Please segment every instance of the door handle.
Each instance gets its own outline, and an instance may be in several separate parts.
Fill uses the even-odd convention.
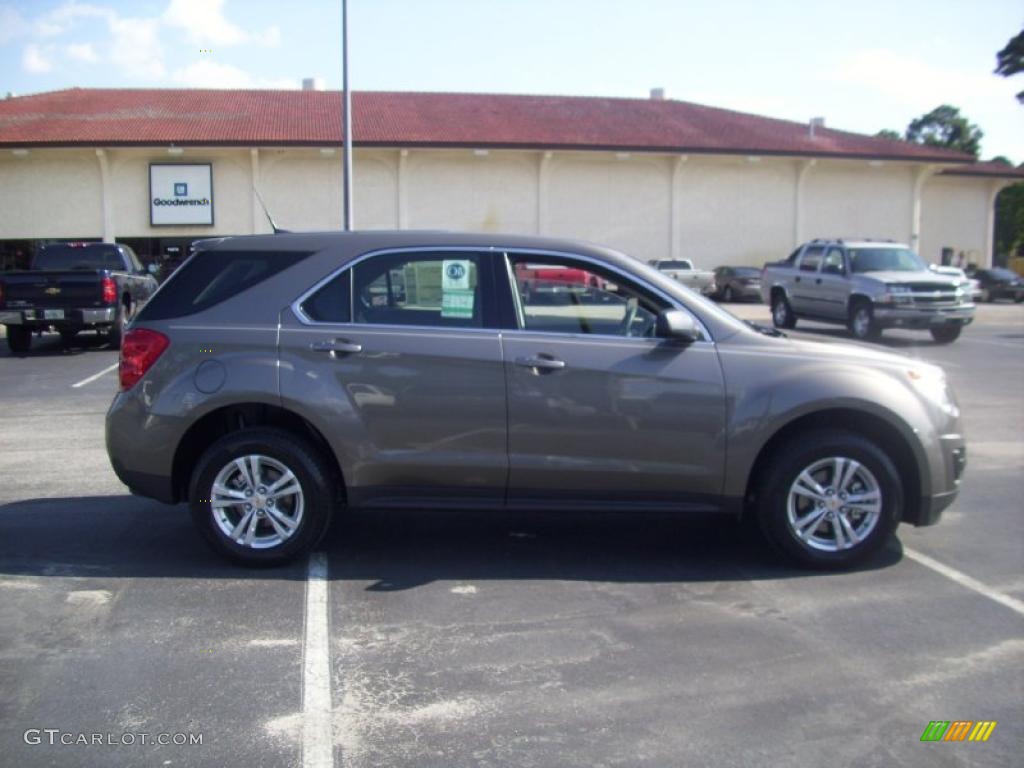
[[[515,364],[525,367],[532,368],[539,371],[544,370],[552,371],[565,369],[566,363],[562,360],[547,356],[538,355],[536,356],[520,357],[515,360]]]
[[[338,354],[354,354],[362,351],[362,345],[357,343],[351,342],[346,339],[332,339],[334,340],[313,342],[309,347],[315,351],[322,351],[327,352],[334,356]]]
[[[801,282],[801,278],[800,276],[796,276],[794,281],[797,283]]]
[[[816,284],[821,284],[822,280],[821,278],[818,278],[815,280]]]

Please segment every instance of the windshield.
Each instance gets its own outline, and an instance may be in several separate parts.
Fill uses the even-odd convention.
[[[892,247],[873,247],[869,248],[852,248],[848,250],[852,273],[862,273],[884,271],[902,271],[911,272],[922,271],[926,269],[925,265],[918,255],[909,249]]]
[[[74,270],[78,269],[87,270],[103,269],[124,270],[124,264],[121,256],[114,246],[91,246],[51,245],[43,248],[37,255],[33,263],[33,268],[37,270]]]
[[[692,268],[690,262],[681,260],[665,260],[657,263],[658,268],[665,269],[686,270]]]
[[[739,267],[734,269],[735,274],[740,277],[748,277],[752,278],[754,277],[759,278],[761,275],[761,271],[759,268],[749,267]]]

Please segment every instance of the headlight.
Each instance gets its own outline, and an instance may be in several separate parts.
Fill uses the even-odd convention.
[[[893,284],[885,286],[885,293],[880,300],[886,303],[899,304],[912,303],[912,290],[909,285]]]
[[[921,396],[936,406],[945,413],[954,418],[959,417],[960,413],[959,408],[952,391],[949,387],[944,371],[937,366],[919,366],[905,371],[912,385]]]

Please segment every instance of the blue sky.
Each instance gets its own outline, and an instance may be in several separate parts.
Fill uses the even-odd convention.
[[[625,0],[349,0],[351,86],[356,89],[538,93],[645,97],[651,87],[666,87],[669,97],[801,121],[824,115],[828,126],[869,133],[885,127],[902,130],[911,119],[942,103],[953,103],[984,130],[983,156],[1005,155],[1017,163],[1024,161],[1024,108],[1013,95],[1024,88],[1024,75],[1005,80],[992,74],[996,51],[1024,26],[1024,3],[1018,0],[757,1],[723,0],[708,2]],[[119,0],[0,2],[0,92],[28,93],[67,87],[298,87],[302,76],[322,76],[329,88],[340,87],[340,0],[142,0],[127,3]]]

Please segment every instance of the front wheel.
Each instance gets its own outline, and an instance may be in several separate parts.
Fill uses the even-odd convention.
[[[768,540],[792,560],[804,566],[823,569],[844,569],[860,563],[880,548],[895,529],[901,516],[903,493],[898,471],[889,456],[874,442],[857,434],[841,432],[814,432],[801,436],[778,451],[777,457],[763,475],[764,480],[759,490],[757,511],[760,527]]]
[[[306,441],[282,430],[255,428],[232,433],[215,442],[202,456],[193,473],[190,489],[191,514],[200,533],[218,553],[244,565],[276,565],[290,561],[312,550],[324,535],[331,519],[335,497],[332,474],[323,457]]]
[[[723,291],[722,297],[724,302],[730,303],[734,301],[734,295],[732,287],[730,285],[726,285]]]
[[[956,340],[960,335],[963,327],[959,325],[945,325],[931,328],[930,332],[933,338],[937,343],[944,344],[950,343]]]
[[[871,305],[865,302],[861,302],[854,307],[851,313],[849,321],[849,329],[853,336],[861,341],[875,340],[881,335],[881,331],[874,318]]]
[[[11,354],[18,356],[26,356],[31,349],[32,341],[32,334],[30,329],[24,326],[18,325],[9,325],[6,330],[7,344]]]

